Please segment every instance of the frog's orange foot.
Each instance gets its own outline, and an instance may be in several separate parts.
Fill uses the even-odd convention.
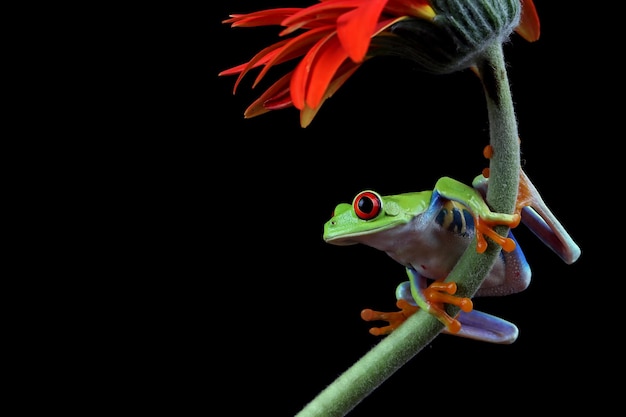
[[[449,282],[445,283],[440,281],[435,281],[427,288],[423,292],[426,300],[429,304],[429,312],[439,319],[443,323],[446,325],[447,330],[451,333],[457,333],[461,330],[461,325],[459,321],[447,314],[444,308],[444,303],[458,306],[463,312],[470,312],[474,308],[471,299],[463,297],[459,297],[452,295],[456,293],[457,287],[454,282]]]
[[[398,327],[409,317],[417,311],[419,307],[410,304],[401,298],[396,304],[400,311],[394,312],[381,312],[368,309],[364,309],[361,313],[361,318],[366,321],[385,321],[389,323],[387,326],[379,327],[372,327],[369,331],[370,334],[377,336],[386,335],[390,333]]]
[[[513,240],[499,235],[494,231],[492,227],[499,224],[505,225],[513,228],[518,226],[521,219],[520,212],[523,207],[530,205],[535,201],[533,192],[529,184],[529,180],[520,168],[520,180],[516,202],[515,213],[515,218],[513,222],[496,223],[480,219],[476,222],[477,248],[478,253],[483,253],[487,247],[487,243],[483,235],[488,236],[502,247],[505,251],[510,252],[514,250],[516,245]],[[488,159],[492,159],[494,151],[492,145],[487,145],[483,150],[483,156]],[[489,168],[484,168],[482,173],[485,178],[488,178],[490,174]]]
[[[451,304],[459,307],[463,312],[470,312],[473,308],[473,304],[470,298],[453,296],[457,289],[456,284],[452,282],[445,283],[440,281],[435,281],[427,288],[423,290],[423,294],[428,307],[428,312],[433,315],[439,320],[446,325],[447,330],[451,333],[457,333],[461,330],[461,325],[459,321],[447,314],[444,308],[444,304]],[[396,304],[400,311],[394,312],[381,312],[368,309],[364,309],[361,313],[361,318],[366,321],[385,321],[389,323],[387,326],[379,327],[374,327],[369,330],[370,334],[377,336],[386,335],[390,333],[397,328],[413,314],[420,309],[419,307],[411,304],[403,299],[399,299]]]
[[[477,241],[477,253],[483,253],[487,247],[487,242],[485,238],[485,235],[501,246],[506,252],[510,252],[515,249],[516,245],[513,239],[499,235],[493,228],[495,226],[502,225],[514,228],[519,225],[521,218],[520,213],[515,213],[511,221],[504,220],[500,221],[487,220],[476,215],[475,226]]]
[[[520,178],[518,190],[518,194],[516,202],[516,212],[520,213],[523,208],[529,206],[533,206],[538,205],[538,192],[532,184],[530,180],[527,176],[524,171],[520,169]]]

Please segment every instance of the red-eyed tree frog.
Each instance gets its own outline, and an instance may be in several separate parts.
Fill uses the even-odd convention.
[[[523,253],[510,230],[506,237],[498,235],[492,227],[502,224],[512,229],[522,222],[538,237],[568,264],[575,262],[582,251],[548,208],[524,172],[521,171],[516,210],[512,215],[492,212],[484,200],[488,179],[482,175],[477,176],[470,186],[448,177],[439,178],[433,190],[383,196],[371,190],[362,191],[356,195],[351,204],[344,203],[337,205],[330,220],[325,223],[323,237],[326,242],[335,245],[363,244],[383,251],[405,267],[409,280],[398,285],[396,293],[398,312],[382,312],[366,309],[360,313],[365,321],[387,321],[388,326],[370,328],[370,334],[387,335],[420,308],[434,315],[445,324],[444,333],[495,343],[508,344],[514,342],[519,334],[515,324],[489,314],[474,310],[471,299],[454,296],[456,284],[444,281],[476,234],[478,252],[483,252],[487,246],[485,235],[501,246],[502,252],[474,296],[503,296],[524,290],[530,283],[531,271]],[[443,302],[459,306],[461,310],[457,318],[450,317],[443,308]]]

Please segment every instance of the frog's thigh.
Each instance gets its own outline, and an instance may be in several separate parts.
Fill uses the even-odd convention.
[[[461,324],[461,330],[454,335],[486,342],[500,344],[508,344],[512,343],[517,339],[519,332],[518,328],[514,324],[503,319],[477,310],[474,310],[468,313],[464,312],[459,313],[458,319]]]

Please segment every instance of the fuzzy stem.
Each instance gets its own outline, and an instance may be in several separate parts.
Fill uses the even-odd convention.
[[[493,150],[493,156],[490,160],[490,168],[489,183],[486,200],[492,211],[503,213],[514,213],[519,184],[520,152],[517,124],[501,43],[493,43],[483,54],[477,65],[484,89],[489,120],[490,132],[490,144]],[[496,260],[501,250],[500,246],[488,240],[489,244],[487,249],[482,255],[475,252],[475,241],[464,253],[446,280],[457,282],[457,295],[463,297],[473,297]],[[494,229],[504,237],[508,232],[508,227],[499,226]],[[458,307],[448,308],[451,314],[458,312]]]
[[[303,408],[295,417],[343,417],[396,371],[424,348],[443,330],[443,324],[427,312],[421,310],[411,316],[398,328],[382,340]],[[497,41],[485,51],[477,66],[485,91],[490,127],[490,142],[495,153],[490,161],[490,174],[487,201],[494,212],[514,213],[519,177],[519,144],[517,127],[501,44]],[[495,262],[501,248],[489,240],[487,250],[481,254],[476,253],[476,238],[472,242],[446,280],[457,282],[457,295],[465,297],[473,296]],[[496,229],[500,234],[506,234],[508,229],[501,226]],[[451,314],[458,312],[458,307],[448,309]],[[462,357],[469,363],[473,358]]]

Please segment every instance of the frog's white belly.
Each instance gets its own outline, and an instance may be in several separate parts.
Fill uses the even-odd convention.
[[[454,267],[472,240],[472,235],[463,236],[443,230],[437,225],[424,230],[399,233],[397,229],[394,237],[390,235],[387,247],[381,248],[394,260],[405,266],[412,267],[425,277],[432,279],[444,279]]]
[[[419,222],[410,223],[371,235],[359,237],[361,243],[386,252],[390,257],[405,267],[411,267],[424,277],[435,280],[445,279],[452,270],[465,250],[472,241],[473,231],[461,234],[444,229],[434,222],[423,223]],[[521,291],[528,285],[530,278],[530,270],[519,247],[510,253],[504,253],[497,258],[476,296],[504,295]]]

